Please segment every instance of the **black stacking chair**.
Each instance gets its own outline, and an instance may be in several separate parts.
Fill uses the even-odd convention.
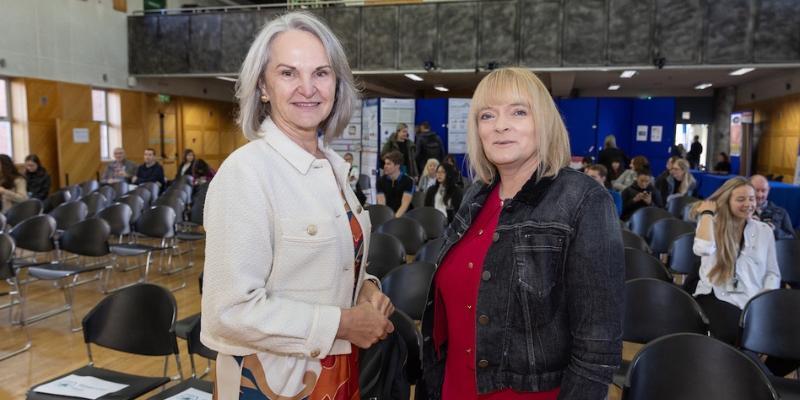
[[[407,254],[416,254],[419,249],[427,242],[427,236],[424,228],[418,221],[408,218],[395,218],[381,224],[374,232],[391,234],[401,240]]]
[[[142,184],[141,183],[140,187],[143,187],[150,191],[152,196],[151,199],[151,205],[159,196],[160,198],[161,190],[160,186],[154,182],[147,182]]]
[[[435,264],[438,260],[439,254],[445,242],[445,238],[437,238],[427,243],[418,250],[414,257],[413,261],[426,261],[431,262]]]
[[[25,220],[15,226],[8,234],[15,240],[18,255],[13,260],[14,267],[19,268],[50,261],[54,259],[54,253],[56,249],[55,243],[53,239],[56,229],[56,222],[54,218],[48,215],[45,214],[41,215],[36,215]],[[31,255],[27,257],[23,257],[21,250],[30,251]]]
[[[106,204],[105,202],[104,208],[114,203],[116,198],[118,197],[118,193],[113,187],[109,185],[110,186],[102,186],[95,191],[104,195],[106,199]],[[128,184],[125,182],[115,182],[118,183],[123,183]]]
[[[176,395],[190,388],[209,393],[213,393],[214,386],[214,382],[202,380],[196,373],[194,357],[195,354],[199,355],[210,360],[216,359],[217,353],[203,345],[200,340],[200,333],[201,321],[199,316],[189,328],[188,336],[186,337],[191,367],[191,377],[176,385],[154,396],[148,398],[148,400],[164,400]]]
[[[78,185],[81,189],[81,193],[85,193],[88,194],[93,192],[99,188],[100,186],[99,182],[95,180],[88,180],[78,184]]]
[[[442,237],[444,230],[447,225],[447,217],[434,207],[423,207],[419,208],[416,208],[404,214],[403,217],[412,219],[420,223],[424,228],[427,238],[430,240]]]
[[[67,202],[69,203],[64,203],[58,206],[47,214],[54,218],[56,222],[56,230],[60,232],[67,229],[76,223],[84,220],[88,213],[88,207],[86,203],[80,202]]]
[[[87,194],[87,195],[92,192],[84,192],[81,186],[77,185],[70,185],[63,188],[62,189],[62,190],[66,190],[70,192],[71,197],[72,201],[74,201],[80,198],[85,194]]]
[[[406,253],[402,241],[389,233],[371,233],[368,258],[368,265],[366,271],[379,279],[381,279],[390,271],[398,266],[406,263]]]
[[[693,247],[695,232],[679,235],[673,242],[669,250],[669,254],[666,266],[671,273],[685,275],[691,274],[694,270],[699,269],[700,263],[700,257],[694,254]]]
[[[394,332],[402,337],[406,344],[408,357],[405,365],[407,381],[411,384],[415,384],[422,376],[422,354],[423,338],[421,333],[415,322],[406,314],[400,310],[396,310],[389,318],[395,328]]]
[[[12,228],[29,217],[41,214],[43,210],[43,204],[41,200],[35,199],[28,199],[13,206],[5,213],[7,225]]]
[[[694,204],[687,204],[682,211],[682,220],[695,224],[697,223],[696,219],[693,219],[691,215],[690,211]]]
[[[138,196],[143,200],[144,204],[144,208],[149,208],[153,201],[155,200],[152,193],[147,188],[143,187],[138,187],[128,193],[130,194],[134,194]]]
[[[62,189],[53,193],[46,198],[43,203],[43,213],[48,213],[60,205],[68,202],[72,200],[70,192],[67,190]]]
[[[104,396],[103,399],[135,399],[169,382],[170,378],[166,376],[166,366],[164,377],[155,377],[134,375],[97,367],[92,356],[91,344],[126,353],[148,356],[164,356],[168,362],[170,356],[174,356],[179,375],[183,376],[174,328],[177,311],[176,299],[168,290],[160,286],[151,284],[141,284],[117,291],[104,298],[84,317],[82,322],[84,339],[88,349],[89,365],[63,375],[50,381],[57,380],[71,374],[82,376],[90,376],[116,383],[129,385],[120,391]],[[34,392],[38,385],[28,391],[26,399],[31,400],[52,400],[55,396]]]
[[[674,218],[678,219],[682,219],[685,207],[694,203],[700,201],[700,199],[694,197],[688,196],[680,196],[673,199],[667,203],[666,209],[672,214]]]
[[[688,333],[678,333],[657,339],[644,346],[633,359],[622,393],[622,400],[701,400],[714,399],[737,400],[778,400],[779,396],[764,373],[751,358],[732,347],[716,339],[704,335]]]
[[[196,249],[194,242],[205,239],[206,235],[204,231],[197,229],[203,226],[204,216],[204,209],[206,190],[198,192],[195,197],[193,204],[188,213],[188,219],[178,223],[179,230],[176,233],[176,238],[181,242],[189,242],[191,245],[188,251],[189,255],[189,263],[186,267],[191,267],[195,264],[194,257],[194,253]]]
[[[640,236],[628,230],[621,230],[624,248],[625,247],[635,248],[649,253],[650,251],[646,241]]]
[[[647,234],[650,227],[653,223],[662,219],[673,218],[672,214],[666,210],[661,208],[650,206],[652,207],[646,207],[636,210],[630,218],[630,230],[643,238],[648,239]]]
[[[95,214],[94,218],[102,219],[108,223],[110,230],[110,235],[115,236],[120,238],[131,233],[131,228],[130,221],[133,214],[130,206],[125,203],[116,203],[108,207]]]
[[[395,219],[395,212],[389,207],[385,205],[376,204],[368,205],[367,211],[369,211],[369,215],[373,232],[375,232],[378,226],[389,220]]]
[[[648,253],[639,249],[625,247],[625,261],[626,281],[641,278],[649,278],[656,279],[671,283],[673,282],[673,277],[660,260]]]
[[[165,193],[164,195],[159,197],[153,204],[153,206],[162,205],[167,206],[171,208],[175,211],[176,217],[175,222],[180,223],[184,221],[184,213],[186,209],[185,203],[180,197],[172,195],[173,194],[168,195]]]
[[[139,196],[132,193],[127,195],[120,198],[119,202],[126,204],[131,208],[131,219],[130,224],[132,226],[142,213],[146,207],[149,208],[149,206],[146,206],[146,202]]]
[[[108,185],[114,190],[115,196],[113,197],[109,197],[109,201],[113,201],[114,202],[119,201],[120,198],[128,194],[130,190],[129,184],[125,181],[118,181]]]
[[[678,219],[670,218],[656,221],[649,228],[647,236],[649,239],[648,246],[653,253],[660,254],[668,253],[673,241],[678,237],[687,233],[694,233],[696,229],[695,225]]]
[[[782,281],[786,283],[800,283],[800,239],[782,239],[776,241],[776,253],[778,264],[781,274]]]
[[[400,310],[407,314],[410,318],[417,320],[421,320],[427,298],[427,294],[435,269],[435,264],[427,262],[413,262],[396,267],[391,271],[381,280],[382,286],[382,290],[391,300],[396,309]]]
[[[0,296],[11,295],[13,305],[13,297],[20,297],[20,305],[25,303],[24,298],[21,297],[24,293],[20,289],[18,280],[14,269],[11,263],[11,259],[14,253],[15,244],[13,240],[8,234],[0,233],[0,280],[8,282],[11,286],[11,290],[0,292]],[[0,356],[0,361],[4,360],[28,350],[31,346],[31,337],[29,332],[24,314],[20,317],[20,324],[27,338],[27,343],[21,348],[13,350]],[[7,351],[4,348],[3,352]]]
[[[107,197],[103,194],[99,192],[95,192],[83,197],[78,200],[85,203],[88,207],[88,211],[87,218],[91,218],[98,212],[104,208],[108,205],[108,201]]]

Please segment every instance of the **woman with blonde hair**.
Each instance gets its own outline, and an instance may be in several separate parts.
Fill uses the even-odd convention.
[[[621,335],[624,295],[624,262],[618,212],[607,190],[588,176],[569,167],[571,157],[568,134],[548,90],[530,69],[506,68],[493,71],[482,80],[475,92],[468,115],[467,154],[479,181],[470,185],[446,234],[428,296],[422,323],[424,341],[423,360],[427,392],[431,399],[476,399],[488,396],[499,399],[604,399],[621,359]]]
[[[669,170],[670,174],[665,179],[658,181],[659,185],[655,188],[660,191],[665,207],[668,202],[674,198],[682,196],[691,196],[696,197],[697,191],[697,183],[690,171],[690,166],[688,161],[684,159],[677,159],[672,164]]]
[[[711,335],[730,344],[735,343],[739,319],[743,308],[752,297],[764,291],[779,288],[781,279],[777,262],[774,236],[771,228],[765,223],[752,219],[756,206],[754,187],[742,176],[727,181],[705,201],[694,204],[689,214],[699,218],[693,249],[694,253],[702,258],[698,280],[694,295],[708,317]]]
[[[599,151],[597,163],[606,166],[608,171],[612,171],[612,163],[616,157],[623,161],[622,166],[623,170],[631,161],[631,159],[625,152],[625,151],[617,147],[616,142],[616,137],[612,134],[610,134],[605,137],[603,146],[605,147]]]
[[[626,169],[616,180],[612,182],[614,190],[622,192],[636,181],[639,174],[639,172],[644,172],[651,177],[650,183],[653,183],[650,162],[643,156],[636,156],[631,160],[630,169]]]
[[[437,178],[436,173],[439,165],[439,161],[435,158],[431,158],[427,160],[427,161],[418,182],[416,191],[427,192],[427,189],[437,184]]]

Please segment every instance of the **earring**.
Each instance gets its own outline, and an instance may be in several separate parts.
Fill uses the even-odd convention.
[[[262,95],[260,98],[261,103],[262,103],[266,104],[268,101],[268,99],[266,95]]]

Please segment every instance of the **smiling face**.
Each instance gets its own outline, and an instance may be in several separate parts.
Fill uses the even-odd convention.
[[[644,189],[648,187],[650,181],[649,176],[645,175],[638,175],[636,179],[637,186],[642,189]]]
[[[428,176],[433,177],[436,175],[437,167],[437,165],[436,164],[432,162],[428,162],[426,166],[426,171],[427,169]]]
[[[756,206],[756,196],[753,187],[745,185],[737,188],[732,191],[729,202],[730,210],[733,218],[739,220],[745,220],[751,218]]]
[[[530,106],[518,103],[501,104],[489,105],[478,112],[478,133],[487,159],[501,171],[506,168],[514,170],[527,169],[534,170],[538,164],[534,120]]]
[[[285,133],[298,136],[312,135],[316,137],[320,125],[331,113],[335,98],[336,78],[322,42],[311,33],[300,30],[289,30],[276,36],[271,45],[270,59],[259,87],[261,91],[267,98],[271,107],[271,116],[276,125]]]
[[[762,176],[755,176],[751,178],[751,183],[755,189],[756,203],[760,208],[766,202],[769,194],[770,189],[769,182]]]
[[[670,169],[670,171],[672,176],[676,179],[680,181],[682,181],[686,173],[685,169],[684,171],[677,163],[672,165],[674,166]]]

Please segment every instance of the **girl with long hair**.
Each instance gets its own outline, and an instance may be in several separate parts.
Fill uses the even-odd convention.
[[[193,171],[193,167],[195,159],[195,153],[190,149],[185,149],[183,153],[182,163],[180,165],[177,170],[177,173],[174,180],[177,180],[183,176],[187,175],[191,176]]]
[[[699,276],[694,295],[708,317],[711,335],[732,345],[735,341],[738,330],[738,323],[742,310],[750,298],[764,291],[779,288],[781,279],[777,262],[774,236],[771,228],[765,223],[751,219],[756,207],[754,187],[742,176],[727,181],[705,201],[694,204],[689,214],[699,219],[693,249],[695,254],[701,257]]]
[[[2,207],[1,211],[4,213],[10,209],[14,205],[28,199],[27,190],[27,183],[24,177],[20,173],[9,156],[5,154],[0,154],[0,196],[2,199]]]
[[[677,159],[672,164],[669,170],[669,174],[666,179],[662,180],[656,185],[661,194],[665,207],[668,202],[674,198],[682,196],[696,196],[697,192],[697,183],[690,171],[690,166],[688,161],[684,159]]]
[[[45,200],[49,194],[51,187],[51,178],[44,167],[42,167],[39,157],[35,154],[30,154],[25,159],[25,169],[26,167],[25,177],[27,181],[27,193],[30,198],[36,198],[41,200]]]
[[[456,170],[451,164],[443,163],[438,166],[436,173],[436,184],[427,190],[424,205],[434,207],[443,213],[447,218],[448,223],[452,222],[455,213],[461,205],[462,195],[461,189],[456,184]]]

